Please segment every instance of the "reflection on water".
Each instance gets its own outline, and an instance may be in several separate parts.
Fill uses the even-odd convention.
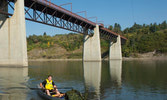
[[[122,60],[111,60],[109,61],[110,69],[110,73],[112,82],[113,82],[119,86],[121,86],[122,78]]]
[[[73,80],[77,78],[78,79],[80,80],[80,77],[83,76],[82,62],[77,62],[79,61],[74,62],[68,61],[70,62],[66,61],[57,61],[53,62],[30,62],[29,65],[30,65],[29,68],[29,76],[31,77],[35,77],[35,78],[39,77],[41,80],[41,78],[45,78],[49,75],[52,74],[53,77],[54,75],[53,79],[58,80],[64,81],[62,80],[64,79],[69,80]],[[65,76],[70,76],[68,77],[63,77]]]
[[[0,100],[26,100],[27,96],[27,92],[28,92],[26,88],[26,83],[28,79],[28,67],[22,68],[12,68],[0,67],[0,89],[1,91],[0,96]]]
[[[134,62],[130,61],[132,62],[124,62],[123,65],[124,65],[123,78],[124,84],[132,87],[136,90],[134,91],[151,91],[146,89],[147,88],[154,90],[154,92],[159,92],[160,89],[162,93],[162,91],[167,89],[167,71],[167,62],[165,61],[132,61]]]
[[[42,81],[47,78],[49,74],[53,75],[53,79],[56,84],[58,88],[65,87],[72,87],[77,90],[83,93],[88,93],[88,100],[95,100],[99,99],[106,100],[167,100],[167,61],[129,61],[111,60],[113,61],[93,62],[71,61],[63,61],[41,62],[29,62],[29,68],[0,68],[0,100],[44,100],[38,96],[36,91],[34,90],[27,89],[27,86],[34,87]],[[59,90],[64,92],[69,90]]]
[[[100,99],[100,92],[101,78],[101,62],[83,62],[84,72],[84,77],[86,90],[90,92],[94,92],[96,94],[93,96],[89,97],[89,98],[93,97],[93,99]],[[93,95],[92,93],[91,95]]]

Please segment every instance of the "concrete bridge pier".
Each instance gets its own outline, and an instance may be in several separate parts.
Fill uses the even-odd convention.
[[[100,42],[100,38],[99,25],[96,25],[95,29],[94,27],[94,34],[91,38],[89,35],[84,35],[84,39],[83,54],[83,61],[101,61],[101,51]],[[87,32],[86,30],[85,32]]]
[[[110,42],[109,53],[109,60],[114,60],[112,59],[117,60],[122,60],[122,55],[121,44],[121,40],[120,35],[118,35],[117,40],[117,42],[116,43],[112,42]]]
[[[15,8],[13,16],[12,15],[9,19],[7,15],[4,15],[0,14],[0,66],[15,66],[13,65],[20,66],[28,66],[27,53],[26,33],[25,22],[24,2],[24,1],[25,0],[15,0]],[[1,0],[0,7],[0,8],[4,8],[3,5],[5,5],[7,1],[8,0]],[[8,12],[8,7],[6,7],[5,10],[5,12]]]

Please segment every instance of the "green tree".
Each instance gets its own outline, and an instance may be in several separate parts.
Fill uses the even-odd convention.
[[[121,33],[121,28],[120,24],[116,23],[115,22],[113,31],[117,33]]]
[[[43,36],[47,36],[46,32],[44,32]]]
[[[108,28],[109,30],[113,30],[113,26],[111,24]]]
[[[163,21],[160,26],[161,29],[167,29],[167,25],[166,21]]]

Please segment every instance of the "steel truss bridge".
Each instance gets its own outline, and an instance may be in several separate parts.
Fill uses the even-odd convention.
[[[91,21],[70,11],[63,8],[57,5],[46,0],[24,0],[25,10],[25,19],[31,21],[48,25],[75,32],[81,33],[83,34],[92,36],[94,32],[93,31],[96,26],[97,23]],[[119,34],[116,33],[106,28],[105,29],[103,24],[97,24],[99,25],[100,37],[108,40],[112,40],[116,38]],[[12,8],[14,11],[14,4],[15,0],[7,0],[7,3],[2,6],[4,6],[1,10],[0,8],[0,13],[3,14],[10,16],[14,15],[10,13],[9,14],[6,10],[5,12],[5,7],[8,6]],[[121,41],[123,42],[127,40],[124,36],[119,36],[121,37]],[[84,31],[87,30],[87,32]]]

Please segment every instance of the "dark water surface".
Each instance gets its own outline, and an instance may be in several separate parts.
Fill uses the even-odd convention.
[[[41,62],[29,62],[29,67],[22,68],[0,67],[0,100],[44,100],[39,97],[36,90],[32,90],[27,87],[34,87],[43,80],[46,79],[49,74],[53,75],[53,79],[59,88],[68,87],[72,87],[77,90],[83,93],[88,93],[88,100],[99,100],[97,99],[106,100],[167,100],[167,61],[121,61],[117,60],[113,61],[93,62],[71,61],[63,61]],[[68,88],[63,90],[59,90],[63,92],[68,91]]]

